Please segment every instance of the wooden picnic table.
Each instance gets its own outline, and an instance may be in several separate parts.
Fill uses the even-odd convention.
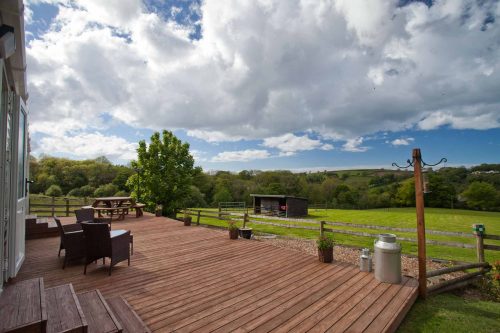
[[[130,197],[102,197],[100,198],[95,198],[95,200],[93,204],[92,203],[92,207],[101,207],[99,206],[111,208],[127,206],[128,205],[132,205],[136,204],[134,198]]]
[[[102,197],[100,198],[96,198],[92,206],[97,213],[99,217],[102,217],[102,212],[105,212],[113,218],[113,215],[117,215],[119,220],[123,220],[128,213],[129,213],[129,209],[135,209],[137,218],[143,215],[142,211],[145,206],[144,204],[136,203],[135,199],[131,197]]]

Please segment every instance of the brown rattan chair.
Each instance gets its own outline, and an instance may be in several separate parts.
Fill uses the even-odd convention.
[[[83,208],[81,209],[75,210],[75,212],[77,223],[85,222],[98,223],[108,223],[109,225],[110,230],[111,228],[111,218],[107,217],[100,217],[98,218],[94,217],[94,209],[92,208]]]
[[[62,269],[64,269],[68,261],[83,259],[85,255],[84,240],[84,235],[81,224],[76,224],[62,225],[59,218],[53,217],[56,223],[59,230],[60,236],[60,243],[58,256],[60,256],[61,250],[64,249],[65,251],[65,255]]]
[[[85,264],[84,273],[86,275],[87,265],[97,260],[102,258],[104,262],[106,257],[111,259],[109,270],[109,275],[111,275],[112,267],[121,261],[128,260],[128,264],[130,267],[130,231],[124,230],[120,230],[110,231],[106,223],[96,223],[82,222],[81,224],[84,232],[85,248]]]

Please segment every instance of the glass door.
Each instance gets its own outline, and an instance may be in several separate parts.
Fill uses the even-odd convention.
[[[22,100],[19,96],[16,96],[18,113],[17,117],[17,122],[16,149],[15,147],[16,157],[14,163],[16,178],[16,184],[12,187],[17,194],[17,198],[15,210],[16,213],[14,227],[15,231],[13,232],[14,238],[14,249],[12,258],[14,258],[13,266],[14,270],[10,272],[12,277],[16,275],[25,259],[25,221],[28,201],[27,194],[26,180],[28,168],[28,159],[27,142],[28,138],[27,133],[27,117],[26,108]]]
[[[9,262],[8,262],[11,244],[10,239],[10,235],[12,196],[11,188],[12,180],[11,174],[12,152],[13,110],[13,93],[9,90],[5,74],[4,62],[0,61],[0,125],[0,184],[2,189],[0,192],[0,280],[0,288],[10,275],[8,271]]]

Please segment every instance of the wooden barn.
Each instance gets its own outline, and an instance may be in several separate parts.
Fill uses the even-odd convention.
[[[250,194],[253,199],[253,208],[254,214],[260,214],[287,217],[307,216],[308,212],[308,200],[305,198],[283,195],[274,195]]]

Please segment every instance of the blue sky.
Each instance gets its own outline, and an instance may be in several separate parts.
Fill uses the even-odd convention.
[[[274,169],[311,170],[381,167],[390,168],[392,162],[403,162],[410,157],[412,148],[421,147],[425,161],[432,163],[446,156],[449,165],[469,165],[500,162],[500,43],[500,5],[498,1],[402,1],[374,0],[369,3],[360,0],[290,1],[195,1],[85,0],[79,1],[27,0],[26,18],[30,121],[33,153],[82,159],[104,155],[116,163],[125,163],[134,158],[137,141],[149,138],[154,130],[171,129],[180,139],[189,143],[197,164],[208,170]]]

